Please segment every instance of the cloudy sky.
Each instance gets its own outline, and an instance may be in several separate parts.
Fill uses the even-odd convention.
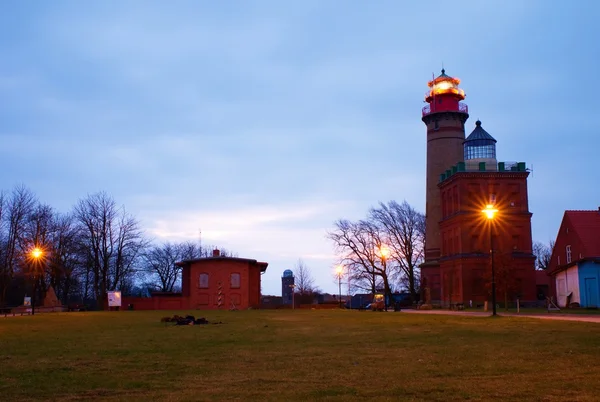
[[[337,218],[360,219],[377,201],[405,200],[423,212],[425,201],[425,127],[420,119],[426,82],[444,66],[448,74],[461,78],[471,116],[467,124],[467,135],[479,117],[485,129],[498,140],[498,160],[523,161],[534,171],[528,180],[534,240],[546,241],[555,237],[564,209],[596,209],[600,204],[597,79],[600,66],[600,29],[597,19],[600,7],[595,1],[555,2],[529,0],[426,2],[335,0],[299,1],[12,1],[0,4],[0,188],[7,190],[23,182],[43,201],[66,213],[79,198],[103,189],[140,220],[148,235],[157,241],[197,239],[229,249],[244,257],[270,262],[263,280],[263,293],[280,294],[280,275],[301,257],[312,270],[321,289],[335,292],[333,248],[325,235]]]

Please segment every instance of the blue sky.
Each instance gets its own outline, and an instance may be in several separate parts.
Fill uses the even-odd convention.
[[[105,1],[1,2],[0,16],[0,188],[7,190],[22,182],[44,202],[66,212],[80,198],[103,189],[140,220],[148,235],[158,241],[196,239],[201,228],[204,243],[221,245],[245,257],[267,261],[270,265],[263,279],[263,294],[280,294],[280,275],[302,257],[323,290],[335,292],[333,248],[325,235],[337,218],[360,219],[377,201],[405,200],[423,212],[425,200],[425,127],[420,120],[427,80],[444,65],[448,74],[461,78],[471,116],[467,124],[467,136],[478,118],[497,140],[498,160],[525,161],[534,170],[528,182],[534,240],[546,241],[555,237],[564,209],[596,209],[600,204],[596,83],[600,59],[598,15],[600,7],[596,2],[494,1],[363,2],[359,1]]]

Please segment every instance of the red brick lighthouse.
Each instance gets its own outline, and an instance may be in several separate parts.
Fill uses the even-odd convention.
[[[524,162],[498,162],[496,158],[496,140],[477,121],[471,134],[465,139],[465,123],[468,118],[468,107],[461,102],[465,97],[464,91],[458,87],[460,80],[449,76],[442,69],[442,74],[428,83],[429,88],[425,100],[429,105],[423,108],[422,119],[427,127],[426,220],[425,260],[421,267],[421,285],[429,289],[431,302],[444,305],[491,302],[491,283],[495,284],[498,302],[535,301],[535,284],[534,257],[532,253],[531,214],[528,208],[527,179],[529,175]],[[498,211],[493,220],[487,219],[483,211],[488,205]]]
[[[442,218],[441,199],[440,191],[438,187],[439,175],[451,166],[463,160],[463,143],[465,139],[465,130],[464,125],[469,116],[467,105],[461,102],[465,97],[464,91],[458,87],[460,80],[445,74],[446,70],[442,69],[441,75],[429,82],[425,100],[429,104],[422,109],[422,120],[427,126],[426,208],[425,262],[421,267],[421,276],[428,279],[430,283],[424,283],[430,287],[431,300],[441,300],[440,285],[441,280],[439,271],[441,250],[441,241],[439,225]]]

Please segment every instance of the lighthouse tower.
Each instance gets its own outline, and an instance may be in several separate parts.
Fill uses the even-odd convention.
[[[422,121],[426,124],[427,132],[426,211],[425,262],[422,266],[422,270],[439,267],[439,261],[441,245],[439,223],[442,219],[440,192],[438,186],[440,174],[444,173],[448,167],[464,161],[465,123],[469,116],[467,105],[461,102],[465,97],[464,91],[458,87],[460,80],[445,74],[445,70],[443,68],[439,76],[428,82],[429,89],[426,94],[425,101],[429,104],[422,109]]]

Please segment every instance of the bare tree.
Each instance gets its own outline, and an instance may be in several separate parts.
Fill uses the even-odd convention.
[[[41,301],[47,290],[47,279],[50,275],[48,262],[49,258],[52,254],[52,240],[54,229],[54,212],[49,205],[36,204],[30,212],[24,224],[22,234],[18,240],[23,270],[23,274],[27,276],[30,280],[34,282],[35,298]],[[41,257],[34,262],[29,258],[30,252],[35,248],[41,249],[43,253]]]
[[[314,282],[314,278],[310,269],[304,262],[302,259],[299,259],[296,264],[294,270],[294,278],[295,290],[300,296],[311,295],[315,292]]]
[[[161,245],[151,247],[143,254],[144,268],[152,277],[156,278],[159,286],[159,291],[166,292],[172,292],[180,274],[181,268],[175,264],[183,259],[184,252],[190,253],[190,249],[184,250],[185,246],[184,244],[179,245],[167,242]]]
[[[90,264],[93,290],[99,308],[104,308],[104,303],[106,299],[106,292],[124,286],[135,271],[134,266],[138,259],[145,244],[138,222],[122,208],[118,208],[114,200],[104,192],[91,195],[79,201],[74,209],[74,215],[81,227],[81,243],[86,254],[86,261]]]
[[[339,255],[339,263],[348,270],[350,280],[355,288],[370,290],[373,294],[378,290],[377,285],[380,281],[383,286],[387,304],[392,293],[391,284],[394,279],[394,267],[389,262],[389,256],[387,247],[384,241],[384,233],[374,222],[363,220],[356,222],[345,220],[340,220],[335,223],[335,229],[328,233],[328,238],[334,242],[334,246]]]
[[[537,270],[543,270],[547,269],[550,263],[551,258],[555,242],[552,240],[547,244],[537,241],[533,243],[533,253],[536,257],[535,268]]]
[[[25,225],[37,202],[35,195],[28,189],[25,186],[21,185],[14,188],[9,197],[3,195],[0,197],[1,201],[0,212],[1,217],[0,226],[0,305],[5,302],[6,294],[7,289],[14,276],[19,261],[23,255],[23,251],[20,247],[23,243]]]
[[[383,234],[383,238],[390,250],[389,261],[397,266],[400,270],[400,280],[406,283],[410,295],[411,303],[415,301],[418,292],[419,276],[418,268],[423,259],[424,251],[425,221],[424,214],[417,211],[405,201],[401,205],[395,201],[391,201],[386,204],[380,203],[378,208],[371,208],[370,213],[370,220],[379,226]]]
[[[50,252],[49,263],[49,283],[55,290],[58,298],[64,303],[68,303],[71,296],[78,291],[77,286],[80,282],[84,273],[83,267],[85,262],[82,260],[78,240],[79,231],[71,215],[55,214],[53,221],[54,227],[50,243],[52,248]]]

